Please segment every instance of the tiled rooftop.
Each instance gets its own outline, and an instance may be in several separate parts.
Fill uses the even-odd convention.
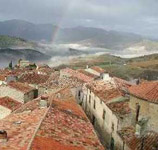
[[[6,142],[0,143],[0,150],[27,150],[28,145],[39,123],[43,115],[46,110],[47,109],[35,109],[34,111],[30,112],[15,113],[10,115],[4,119],[0,121],[0,130],[4,130],[7,131],[8,137],[8,141]]]
[[[39,103],[41,98],[31,101],[25,104],[10,115],[4,119],[0,121],[0,130],[4,130],[7,131],[8,137],[8,141],[0,144],[0,150],[59,150],[104,150],[97,137],[94,131],[93,127],[80,106],[76,103],[74,97],[73,97],[70,89],[65,88],[54,94],[49,94],[49,102],[52,100],[51,107],[47,108],[40,108]],[[45,96],[48,97],[48,95]],[[60,92],[60,97],[59,95]]]
[[[125,88],[127,89],[133,85],[133,84],[127,81],[117,77],[113,77],[116,84],[118,88],[122,89]]]
[[[96,78],[98,78],[98,76],[88,72],[83,69],[78,69],[80,70],[76,70],[79,72],[86,75],[87,76],[88,76],[95,79]]]
[[[9,109],[13,111],[20,107],[20,106],[23,104],[17,101],[12,99],[13,98],[7,97],[0,97],[0,105]]]
[[[26,84],[18,82],[11,81],[13,82],[9,82],[8,85],[9,86],[24,93],[30,92],[31,91],[35,89],[33,88],[27,84],[25,83]]]
[[[144,136],[140,137],[136,137],[135,132],[135,131],[134,127],[126,127],[124,128],[118,132],[119,134],[123,140],[128,146],[131,150],[142,150],[141,148],[142,144],[142,140],[144,137],[144,146],[143,150],[157,150],[158,146],[158,133],[156,133],[152,131],[148,131]]]
[[[78,87],[80,86],[84,83],[76,78],[72,77],[62,77],[58,78],[60,77],[56,74],[56,77],[53,73],[53,78],[52,75],[44,85],[43,83],[43,85],[52,89],[62,89],[66,87],[71,87],[69,88]]]
[[[90,122],[81,108],[74,100],[70,94],[66,94],[68,95],[63,99],[58,98],[58,94],[69,93],[68,89],[65,89],[61,91],[55,94],[57,94],[57,95],[53,97],[52,107],[50,109],[40,127],[32,144],[31,150],[46,150],[44,149],[51,150],[102,150],[104,149],[100,143],[94,131],[93,127]]]
[[[33,72],[34,73],[30,73],[24,74],[20,77],[18,81],[23,83],[34,84],[39,84],[46,83],[46,82],[49,78],[49,76],[48,75],[44,75]]]
[[[90,68],[92,69],[99,73],[104,73],[105,71],[105,70],[97,66],[94,66]]]
[[[131,94],[137,97],[141,98],[150,102],[157,103],[158,103],[158,81],[155,81],[151,82],[145,82],[138,85],[133,86],[129,88],[129,90],[130,94]]]
[[[116,102],[108,104],[108,107],[115,113],[121,116],[128,114],[132,113],[131,112],[129,105],[130,104],[126,101],[121,101],[123,102]]]
[[[85,82],[89,82],[93,80],[93,78],[86,75],[77,71],[73,70],[69,68],[65,68],[67,69],[63,69],[62,72],[64,72],[68,73],[73,77],[77,78],[77,79],[82,81]]]
[[[123,94],[121,92],[116,86],[116,85],[110,82],[106,82],[102,80],[97,80],[99,81],[95,81],[90,83],[86,85],[87,87],[88,88],[97,96],[103,101],[106,103],[113,99],[120,97],[122,97]]]

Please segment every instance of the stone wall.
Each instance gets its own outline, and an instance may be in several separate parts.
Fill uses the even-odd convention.
[[[129,120],[129,116],[127,116],[123,118],[120,120],[109,108],[105,103],[96,96],[93,92],[88,89],[86,89],[85,86],[82,92],[81,90],[80,97],[76,97],[78,98],[78,103],[81,103],[82,106],[87,115],[90,119],[96,130],[99,134],[101,141],[103,145],[109,148],[111,143],[111,139],[114,138],[115,144],[115,148],[119,148],[123,146],[122,145],[123,142],[119,137],[117,133],[117,131],[128,124],[130,124]],[[103,113],[105,110],[105,115],[103,118]],[[120,142],[116,142],[119,138]],[[77,94],[78,96],[78,93]]]
[[[28,102],[29,101],[34,99],[35,97],[35,90],[29,92],[25,94],[24,95],[24,103]]]
[[[136,113],[136,104],[139,104],[140,106],[140,114],[139,119],[144,118],[149,118],[148,124],[148,128],[149,128],[156,131],[158,130],[158,118],[157,120],[158,116],[158,104],[149,102],[149,101],[144,100],[137,98],[133,96],[130,96],[130,106],[134,113],[134,116],[136,116],[135,111]]]
[[[17,102],[25,103],[29,101],[29,100],[33,100],[35,97],[35,91],[33,90],[29,92],[24,94],[24,93],[20,91],[10,87],[6,85],[2,85],[4,86],[0,86],[0,97],[4,97],[7,96],[13,99],[19,101]]]

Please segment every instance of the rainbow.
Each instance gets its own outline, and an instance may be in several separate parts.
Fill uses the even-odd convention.
[[[75,0],[74,2],[74,0],[70,0],[70,1],[64,12],[63,12],[59,22],[56,26],[55,30],[52,35],[51,42],[51,44],[54,44],[58,35],[59,31],[60,33],[60,28],[64,22],[67,17],[67,16],[69,13],[69,12],[74,5]]]

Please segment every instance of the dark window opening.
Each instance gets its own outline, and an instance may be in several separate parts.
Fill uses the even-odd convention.
[[[96,101],[94,99],[94,109],[96,109]]]
[[[103,116],[102,117],[104,121],[105,119],[106,111],[104,109],[103,112]]]

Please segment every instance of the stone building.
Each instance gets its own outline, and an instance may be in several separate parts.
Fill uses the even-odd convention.
[[[23,68],[24,68],[30,65],[30,62],[27,60],[21,60],[23,59],[19,60],[18,65],[18,67]]]
[[[129,98],[125,96],[123,92],[119,90],[113,79],[108,77],[109,80],[98,80],[85,85],[77,94],[78,103],[82,106],[84,110],[92,122],[92,123],[100,135],[103,144],[112,149],[121,147],[119,142],[117,142],[119,137],[118,136],[117,131],[121,129],[123,127],[130,125],[131,123],[130,121],[132,116],[131,113],[129,106]]]
[[[17,101],[12,99],[13,98],[5,97],[0,97],[0,119],[3,119],[4,118],[14,111],[22,105],[23,104]]]
[[[0,97],[4,97],[7,96],[12,98],[16,100],[21,103],[25,103],[37,97],[38,95],[38,91],[34,88],[30,87],[28,84],[24,84],[19,82],[9,82],[9,83],[5,85],[1,85],[0,88]]]
[[[158,82],[156,81],[152,81],[154,82],[145,82],[138,85],[132,86],[129,88],[130,96],[130,106],[133,112],[134,112],[134,116],[137,116],[137,118],[135,118],[135,121],[138,121],[142,119],[147,119],[148,121],[148,128],[156,131],[157,133],[158,129]],[[139,111],[138,109],[139,107]]]

